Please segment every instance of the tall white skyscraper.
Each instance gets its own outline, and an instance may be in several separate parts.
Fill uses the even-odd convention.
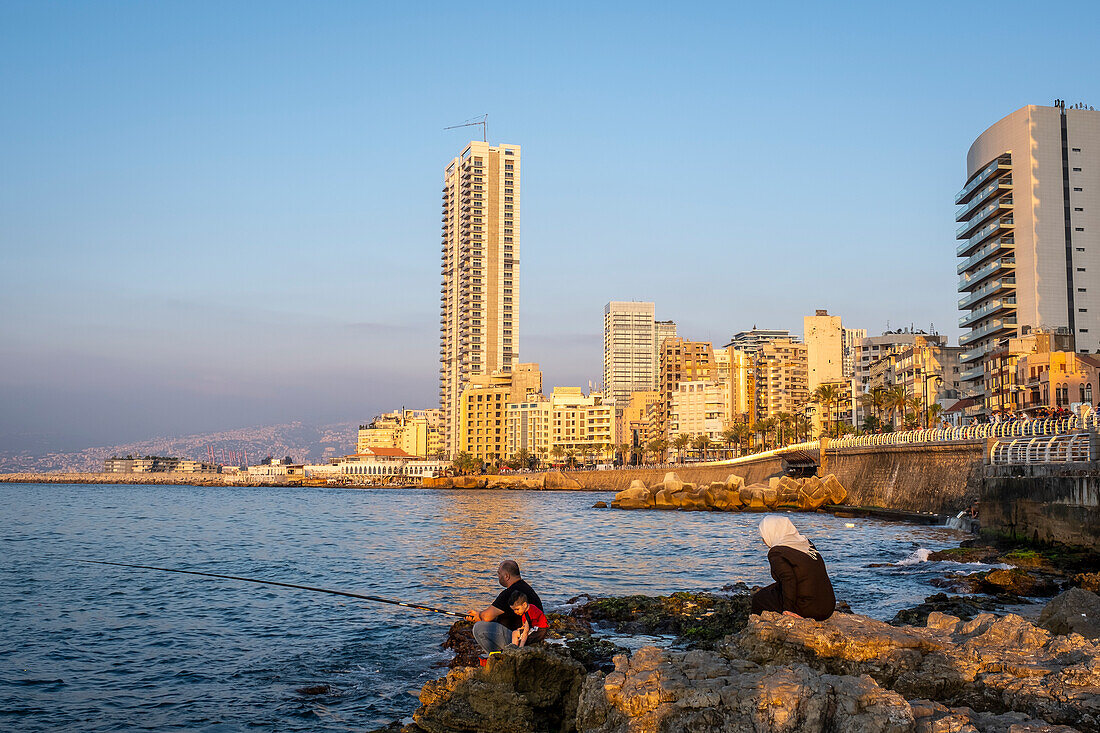
[[[657,389],[658,373],[658,355],[657,326],[654,319],[655,305],[651,302],[634,302],[611,301],[604,307],[604,382],[605,394],[614,399],[620,408],[629,404],[631,392],[650,391]],[[662,331],[667,334],[667,327]]]
[[[509,372],[518,359],[518,324],[520,237],[520,146],[472,141],[445,169],[442,203],[442,264],[440,342],[440,398],[445,449],[452,456],[457,446],[462,391],[473,376]]]
[[[1028,105],[1003,118],[977,137],[967,155],[967,181],[956,197],[958,255],[960,326],[967,330],[958,343],[965,348],[960,357],[962,391],[987,396],[991,385],[986,356],[1007,338],[1028,330],[1042,329],[1074,335],[1077,351],[1095,351],[1100,345],[1100,111],[1067,108],[1062,102],[1052,107]]]

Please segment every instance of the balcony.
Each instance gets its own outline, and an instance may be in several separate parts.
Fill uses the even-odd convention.
[[[1003,277],[996,280],[989,282],[958,301],[958,305],[959,309],[963,310],[976,303],[997,293],[1007,290],[1014,290],[1016,280],[1014,277]]]
[[[1015,308],[1016,300],[1016,296],[1008,296],[1004,298],[991,300],[978,309],[959,319],[958,324],[961,327],[966,327],[1000,311],[1007,310]]]
[[[956,222],[962,222],[970,219],[973,212],[994,196],[1011,191],[1012,189],[1012,181],[1011,174],[994,180],[983,188],[971,198],[968,204],[959,209],[956,214]]]
[[[1015,332],[1016,322],[1015,315],[1004,319],[995,319],[984,326],[961,336],[958,343],[962,346],[983,340],[994,334],[1003,331]]]
[[[1011,170],[1011,155],[1006,153],[988,164],[966,184],[966,186],[955,196],[955,204],[962,205],[968,203],[974,194],[978,190],[989,180]]]
[[[957,228],[956,239],[968,238],[979,226],[985,223],[991,218],[1011,211],[1014,202],[1010,196],[996,200],[978,209],[970,219]]]
[[[959,282],[958,291],[963,292],[971,290],[980,283],[998,273],[1015,269],[1015,257],[1005,257],[1001,259],[992,261],[972,272],[967,273],[960,277]]]
[[[960,257],[967,256],[976,248],[982,245],[990,238],[994,236],[1012,231],[1014,226],[1014,220],[1011,215],[985,225],[957,247],[956,251],[956,255]]]
[[[959,361],[961,364],[966,363],[971,363],[980,359],[995,348],[995,344],[983,344],[959,354]]]
[[[961,275],[966,271],[980,264],[994,254],[1007,249],[1014,248],[1015,242],[1014,237],[1010,236],[1003,236],[988,243],[957,266],[957,274]]]
[[[961,372],[959,376],[960,381],[972,381],[980,379],[984,376],[984,370],[980,365],[978,366]]]

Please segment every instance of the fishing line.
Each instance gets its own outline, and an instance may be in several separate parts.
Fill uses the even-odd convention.
[[[233,580],[282,587],[322,593],[388,604],[462,618],[465,618],[466,614],[441,609],[402,601],[344,591],[266,580],[196,571],[104,561],[69,558],[65,558],[71,561],[85,563],[186,574],[221,579]]]

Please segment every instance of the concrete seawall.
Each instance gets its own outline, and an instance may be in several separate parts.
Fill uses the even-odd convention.
[[[978,499],[981,490],[984,441],[976,440],[937,444],[882,446],[828,450],[818,475],[833,473],[849,492],[848,504],[937,514],[956,513]],[[756,460],[749,460],[726,466],[683,466],[667,469],[628,469],[613,471],[571,472],[569,476],[578,480],[586,489],[616,491],[627,489],[632,480],[638,479],[650,486],[660,482],[667,470],[675,471],[685,482],[700,483],[724,480],[730,473],[742,476],[748,484],[763,482],[782,471],[782,460],[774,455]]]
[[[981,500],[981,517],[983,532],[1029,541],[1054,542],[1100,550],[1100,461],[1088,463],[990,466],[985,469],[985,479]]]

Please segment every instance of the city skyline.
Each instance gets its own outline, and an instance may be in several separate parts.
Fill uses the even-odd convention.
[[[741,46],[730,50],[702,18],[644,14],[618,21],[626,37],[654,51],[645,56],[616,41],[588,29],[569,13],[520,15],[521,26],[544,25],[534,38],[505,40],[504,50],[527,55],[505,78],[442,94],[429,105],[360,69],[388,60],[429,93],[447,85],[453,74],[400,50],[402,42],[420,49],[454,20],[447,11],[371,15],[344,5],[317,12],[298,49],[286,62],[270,38],[297,18],[279,5],[240,51],[247,13],[233,10],[224,25],[174,6],[119,5],[114,15],[13,3],[0,10],[6,106],[0,156],[10,174],[0,188],[0,235],[5,253],[1,448],[35,435],[50,443],[78,446],[292,419],[365,419],[400,404],[433,406],[438,387],[433,232],[439,166],[469,139],[441,128],[488,110],[490,142],[514,140],[528,155],[521,360],[540,362],[547,384],[585,384],[601,376],[601,308],[611,299],[651,300],[686,338],[717,343],[753,325],[797,331],[802,317],[820,306],[871,334],[911,323],[958,337],[953,252],[954,206],[966,148],[980,132],[1022,105],[1099,99],[1085,29],[1096,8],[1082,3],[1074,29],[1040,21],[1026,33],[1065,46],[1062,58],[1036,61],[1010,93],[953,91],[968,56],[960,27],[978,8],[891,27],[877,38],[860,37],[857,12],[810,16],[794,27],[763,11],[735,17],[715,5],[704,14],[737,29]],[[589,64],[619,75],[610,96],[596,80],[570,73]],[[890,159],[907,161],[904,187],[881,186]],[[562,66],[551,39],[567,27],[576,58]],[[922,78],[914,87],[868,87],[906,70]],[[790,184],[813,171],[829,183],[826,190]],[[345,94],[362,80],[366,98],[394,100],[386,106]],[[838,34],[859,42],[843,53],[828,45]],[[881,70],[862,72],[862,59],[882,55]],[[801,45],[805,48],[777,64],[763,59]],[[210,53],[191,66],[195,41]],[[945,58],[920,55],[930,42]],[[364,51],[355,30],[377,42]],[[257,49],[267,68],[244,57]],[[597,165],[578,165],[581,150]]]

